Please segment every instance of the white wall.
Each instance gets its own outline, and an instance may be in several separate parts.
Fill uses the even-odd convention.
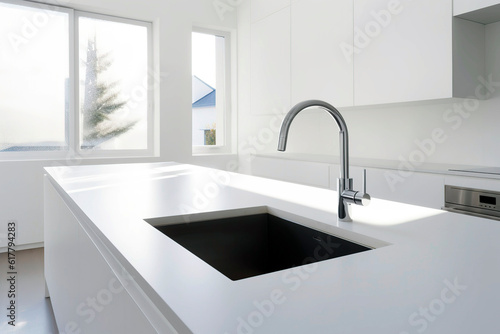
[[[397,161],[402,157],[407,158],[420,147],[415,143],[431,139],[434,129],[440,129],[445,139],[426,155],[424,163],[436,163],[454,165],[500,166],[500,155],[498,151],[500,144],[500,83],[490,100],[477,102],[472,111],[464,116],[451,112],[457,105],[463,107],[464,100],[451,101],[447,100],[379,106],[339,108],[344,116],[350,131],[350,157],[378,159]],[[257,84],[251,80],[252,62],[252,43],[255,27],[260,21],[255,19],[255,14],[263,0],[249,0],[240,7],[238,20],[240,65],[239,98],[239,142],[248,144],[240,151],[241,171],[251,173],[251,153],[276,153],[278,125],[293,101],[274,106],[278,114],[266,113],[259,113],[252,109],[251,88]],[[297,116],[290,131],[287,153],[302,153],[324,155],[338,155],[338,129],[333,119],[325,113],[314,111],[307,111]],[[500,81],[500,22],[486,26],[486,75],[492,75],[493,80]],[[282,0],[282,7],[261,14],[260,20],[267,19],[272,15],[284,14],[293,1]],[[284,19],[279,18],[279,31],[291,31],[290,26],[283,26]],[[270,97],[280,91],[281,86],[276,89],[267,91]],[[285,75],[282,75],[282,86],[290,85]],[[290,58],[289,54],[280,54],[280,58]],[[331,99],[330,104],[336,105],[336,101]],[[273,78],[276,83],[280,78]],[[295,68],[289,67],[292,73]]]
[[[154,22],[155,72],[163,74],[159,93],[156,97],[156,103],[160,117],[158,124],[160,149],[158,157],[143,159],[116,159],[52,161],[0,161],[0,250],[7,245],[5,235],[8,219],[14,219],[18,221],[17,249],[43,243],[43,166],[105,163],[118,163],[152,161],[177,161],[224,168],[227,162],[235,158],[230,156],[206,157],[192,157],[191,138],[191,48],[190,37],[193,24],[230,28],[236,28],[236,17],[234,12],[227,12],[222,21],[213,6],[213,0],[153,0],[149,1],[119,0],[73,0],[69,1],[47,1],[72,8]]]

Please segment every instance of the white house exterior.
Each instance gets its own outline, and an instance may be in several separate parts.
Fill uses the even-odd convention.
[[[205,140],[205,132],[215,128],[217,118],[216,107],[216,90],[202,80],[195,76],[193,76],[192,91],[192,140],[193,146],[201,146],[206,145]]]

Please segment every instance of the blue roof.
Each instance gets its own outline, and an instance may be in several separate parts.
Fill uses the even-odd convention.
[[[205,82],[199,78],[193,75],[193,92],[192,107],[194,108],[215,107],[216,103],[216,90]]]
[[[214,89],[213,91],[193,103],[192,106],[194,108],[211,107],[215,107],[216,103],[216,92]]]

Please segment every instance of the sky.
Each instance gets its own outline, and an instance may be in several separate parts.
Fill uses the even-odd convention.
[[[192,33],[192,62],[193,74],[211,86],[216,88],[216,81],[215,60],[216,56],[215,49],[215,36],[201,33]]]

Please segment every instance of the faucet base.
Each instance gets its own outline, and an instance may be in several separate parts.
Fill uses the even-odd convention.
[[[351,208],[348,202],[344,199],[343,195],[344,191],[349,190],[347,189],[352,189],[353,185],[353,179],[349,178],[350,179],[337,178],[338,201],[338,220],[344,222],[352,222],[352,219],[350,218]]]
[[[351,207],[348,203],[347,208],[347,212],[348,212],[344,218],[342,218],[338,217],[338,221],[341,222],[353,222],[352,218],[351,217]]]

